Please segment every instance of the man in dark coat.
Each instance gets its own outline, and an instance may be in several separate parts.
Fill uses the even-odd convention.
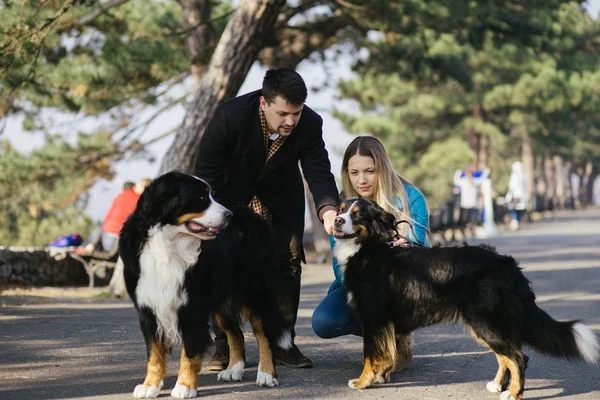
[[[294,335],[300,294],[301,262],[305,261],[302,243],[305,213],[305,198],[304,189],[298,161],[314,199],[316,209],[326,231],[331,234],[338,198],[338,193],[322,135],[322,119],[319,115],[304,104],[307,96],[306,85],[298,73],[291,69],[283,68],[267,71],[261,89],[225,102],[219,106],[202,137],[195,165],[195,174],[209,182],[213,189],[215,198],[224,205],[248,205],[264,218],[272,223],[277,235],[280,257],[280,278],[279,305]],[[298,368],[312,367],[312,362],[294,345],[291,350],[273,349],[276,363]],[[227,367],[228,359],[227,338],[216,328],[216,351],[208,366],[210,370],[217,371]]]

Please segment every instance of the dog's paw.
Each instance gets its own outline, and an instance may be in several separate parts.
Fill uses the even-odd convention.
[[[162,381],[159,387],[155,386],[149,386],[141,384],[136,386],[133,392],[133,396],[136,398],[157,398],[160,393],[160,391],[162,387]]]
[[[259,371],[257,375],[256,384],[260,387],[274,387],[278,385],[278,380],[272,376],[273,375],[263,372]]]
[[[374,384],[383,384],[388,383],[390,379],[384,375],[381,375],[375,378]]]
[[[193,398],[197,396],[197,390],[181,384],[178,381],[175,386],[172,390],[171,393],[171,397],[180,399]]]
[[[356,379],[353,379],[348,381],[348,386],[353,389],[360,390],[360,389],[364,389],[370,386],[371,385],[366,384],[360,380],[360,378]]]
[[[499,384],[494,381],[488,381],[486,385],[486,389],[490,392],[494,393],[498,393],[502,392],[502,388],[500,384]]]
[[[509,390],[502,392],[500,395],[500,400],[517,400],[511,394]]]
[[[238,361],[231,369],[227,369],[222,371],[218,373],[218,381],[241,381],[243,376],[244,368],[244,361]]]

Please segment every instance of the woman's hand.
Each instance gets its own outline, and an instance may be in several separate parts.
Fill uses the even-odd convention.
[[[399,247],[408,248],[410,245],[406,239],[402,237],[398,237],[393,240],[392,243],[391,243],[393,247]]]

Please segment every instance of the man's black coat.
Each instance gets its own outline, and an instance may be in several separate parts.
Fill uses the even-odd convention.
[[[265,154],[264,141],[259,114],[259,99],[262,93],[258,90],[225,102],[219,106],[202,137],[195,165],[195,174],[209,182],[213,189],[215,199],[225,205],[248,205],[253,196],[257,195],[273,216],[281,220],[301,238],[304,230],[305,201],[303,184],[298,164],[299,160],[310,190],[313,195],[317,211],[321,217],[322,208],[329,205],[336,206],[338,197],[337,189],[322,136],[322,118],[308,107],[304,106],[299,122],[284,144],[265,166]]]

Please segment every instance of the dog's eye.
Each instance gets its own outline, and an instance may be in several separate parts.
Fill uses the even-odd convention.
[[[356,211],[355,210],[352,214],[353,218],[357,219],[360,218],[360,212]]]

